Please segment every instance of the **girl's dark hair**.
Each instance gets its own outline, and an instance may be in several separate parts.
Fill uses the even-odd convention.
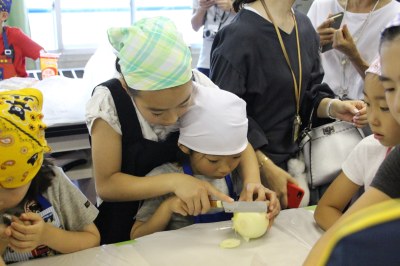
[[[115,63],[115,67],[118,73],[120,73],[122,76],[121,68],[119,62],[120,60],[117,56]]]
[[[233,4],[232,5],[235,11],[235,12],[239,12],[239,10],[243,8],[243,5],[249,3],[255,2],[258,0],[234,0]]]
[[[36,200],[39,195],[40,195],[48,189],[51,185],[52,181],[55,176],[55,174],[52,168],[54,166],[53,162],[46,158],[45,158],[41,167],[39,171],[33,179],[27,193],[26,198],[28,200]]]
[[[186,163],[190,164],[190,155],[194,152],[191,150],[189,150],[189,154],[184,153],[180,148],[179,148],[177,152],[177,161],[179,165],[188,164]]]
[[[400,25],[395,25],[397,26],[392,26],[387,28],[382,32],[380,42],[380,48],[384,42],[388,42],[392,41],[399,36],[400,36]]]
[[[120,60],[117,56],[115,63],[115,67],[118,73],[123,77],[123,75],[121,71],[121,68],[119,62]],[[131,97],[134,97],[138,95],[139,93],[139,91],[129,87],[128,85],[128,92]]]

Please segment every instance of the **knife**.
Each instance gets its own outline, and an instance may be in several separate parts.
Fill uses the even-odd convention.
[[[216,200],[211,200],[211,207],[222,208],[223,208],[225,212],[229,213],[242,212],[267,212],[268,208],[268,201],[251,201],[253,202],[243,201],[227,202]]]

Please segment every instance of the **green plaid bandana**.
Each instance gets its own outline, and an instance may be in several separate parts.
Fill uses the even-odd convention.
[[[153,18],[146,18],[134,23],[131,27],[123,28],[110,28],[108,31],[108,37],[118,56],[122,74],[129,87],[136,90],[160,90],[181,85],[189,81],[192,77],[191,60],[191,54],[189,49],[173,22],[167,18],[163,17],[157,17]]]

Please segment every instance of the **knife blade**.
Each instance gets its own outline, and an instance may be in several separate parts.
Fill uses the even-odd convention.
[[[254,202],[243,201],[227,202],[216,200],[218,201],[214,201],[215,203],[216,204],[211,203],[212,207],[223,208],[225,212],[231,213],[240,212],[267,212],[268,208],[268,201],[252,201]]]

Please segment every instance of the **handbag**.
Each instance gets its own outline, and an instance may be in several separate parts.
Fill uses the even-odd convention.
[[[299,142],[300,153],[302,154],[305,163],[307,180],[311,190],[319,186],[328,184],[340,173],[342,164],[356,145],[365,137],[363,131],[352,124],[348,122],[338,120],[312,129],[312,115],[311,113],[310,121],[307,127],[302,132]]]

